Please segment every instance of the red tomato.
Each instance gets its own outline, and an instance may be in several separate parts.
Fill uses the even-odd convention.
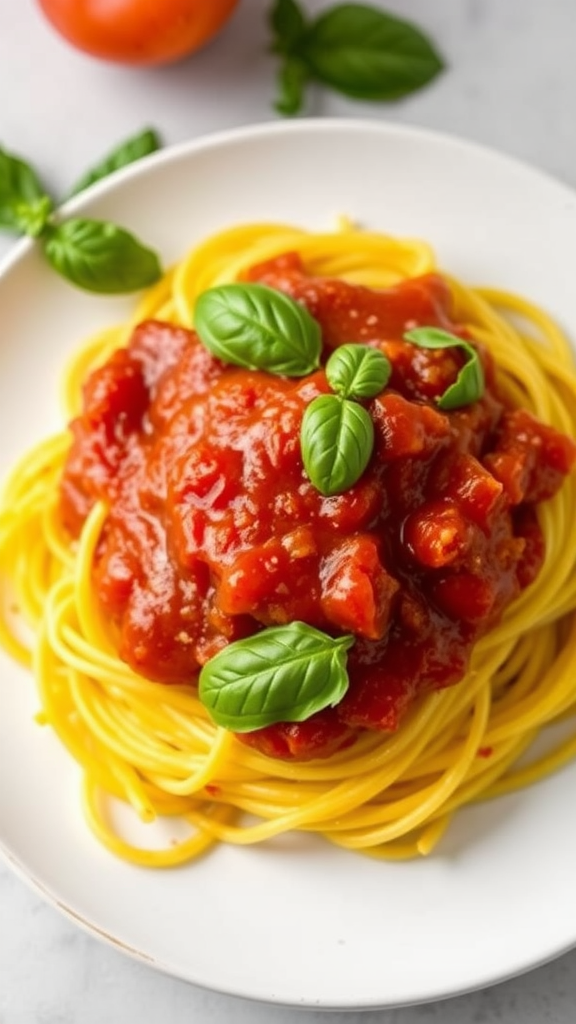
[[[231,14],[239,0],[38,0],[39,5],[54,28],[75,47],[101,59],[136,65],[149,65],[173,62],[198,49],[217,33]]]

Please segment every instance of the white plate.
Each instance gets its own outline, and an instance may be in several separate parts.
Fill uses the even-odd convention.
[[[254,848],[222,848],[196,865],[156,872],[128,866],[109,855],[90,835],[80,814],[77,770],[52,735],[31,721],[37,706],[32,681],[4,658],[0,664],[0,839],[8,861],[60,908],[88,929],[173,975],[222,992],[293,1005],[328,1008],[374,1008],[435,999],[492,983],[556,956],[576,943],[576,888],[574,874],[576,764],[531,790],[461,813],[436,855],[423,862],[386,865],[296,835]],[[69,206],[92,216],[108,217],[136,230],[170,262],[208,232],[239,221],[280,219],[315,228],[327,227],[341,211],[378,230],[426,237],[435,245],[441,264],[468,281],[517,289],[541,303],[576,333],[576,195],[539,173],[474,145],[421,131],[368,123],[313,120],[233,131],[169,150],[115,176]],[[58,423],[57,388],[62,359],[87,333],[124,315],[130,302],[88,297],[59,281],[26,242],[8,263],[0,280],[0,429],[2,470],[30,443]]]

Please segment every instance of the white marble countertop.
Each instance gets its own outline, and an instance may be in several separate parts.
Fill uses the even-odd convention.
[[[69,49],[49,30],[33,0],[0,0],[0,145],[31,159],[55,194],[62,193],[91,164],[126,136],[148,123],[158,128],[166,145],[214,130],[272,119],[274,64],[266,49],[268,0],[243,0],[226,30],[213,44],[188,61],[166,69],[136,70],[100,64]],[[391,0],[381,6],[411,19],[431,33],[445,54],[450,69],[429,89],[393,106],[354,103],[316,91],[311,99],[307,113],[379,118],[422,125],[471,138],[527,160],[576,188],[576,133],[573,126],[576,97],[576,9],[570,0]],[[0,1024],[86,1024],[169,1021],[173,1024],[199,1020],[294,1024],[298,1021],[360,1021],[360,1013],[315,1013],[258,1005],[203,991],[157,973],[79,930],[0,864]],[[433,1005],[362,1014],[362,1021],[386,1024],[486,1024],[502,1020],[510,1024],[572,1024],[576,1018],[576,956],[576,951],[525,976],[487,990]],[[320,0],[305,0],[310,11],[328,6]],[[9,241],[0,238],[0,257],[9,251]]]

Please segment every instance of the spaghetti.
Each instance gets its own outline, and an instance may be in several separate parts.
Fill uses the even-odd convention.
[[[119,656],[119,637],[94,588],[96,554],[109,512],[102,502],[93,503],[77,539],[72,538],[62,520],[61,484],[71,446],[68,431],[42,443],[16,466],[5,485],[0,508],[0,567],[7,591],[6,607],[14,598],[32,636],[32,644],[8,610],[0,622],[0,641],[10,654],[35,672],[41,704],[40,720],[50,725],[83,770],[83,800],[86,819],[99,840],[119,857],[148,866],[165,866],[189,860],[219,842],[246,844],[267,840],[291,829],[321,834],[334,844],[392,860],[428,854],[440,840],[454,812],[462,806],[532,784],[576,756],[576,735],[550,742],[544,754],[523,756],[547,726],[564,721],[576,712],[576,482],[571,475],[555,496],[537,506],[546,555],[536,582],[522,590],[491,629],[476,642],[466,675],[458,684],[423,695],[404,713],[399,729],[387,734],[364,730],[329,757],[302,762],[273,759],[212,723],[192,684],[161,685],[140,675]],[[308,274],[381,289],[437,271],[432,251],[424,243],[356,231],[345,224],[339,233],[312,234],[282,225],[244,225],[206,240],[144,297],[131,322],[105,332],[82,347],[63,375],[66,420],[80,414],[82,383],[94,367],[103,365],[128,342],[135,326],[150,318],[167,324],[188,326],[196,297],[209,287],[248,277],[254,267],[296,251]],[[525,409],[566,436],[576,436],[576,372],[570,343],[542,310],[514,295],[487,289],[472,289],[448,278],[455,318],[491,356],[497,369],[498,389],[510,406]],[[145,823],[161,817],[182,819],[189,824],[190,837],[156,850],[132,845],[114,825],[107,802],[110,795],[128,803]]]

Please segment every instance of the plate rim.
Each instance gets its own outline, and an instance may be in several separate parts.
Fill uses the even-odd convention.
[[[176,163],[194,153],[214,149],[251,138],[274,135],[294,135],[328,131],[371,133],[378,135],[397,135],[445,145],[494,160],[545,184],[564,191],[567,199],[576,200],[576,189],[552,173],[517,156],[464,135],[417,124],[380,119],[345,117],[314,116],[299,120],[270,120],[217,130],[167,145],[113,171],[76,194],[57,203],[55,210],[58,217],[66,217],[76,214],[125,182],[153,172],[165,164]],[[32,250],[37,240],[26,236],[15,239],[10,249],[0,260],[0,279]]]

